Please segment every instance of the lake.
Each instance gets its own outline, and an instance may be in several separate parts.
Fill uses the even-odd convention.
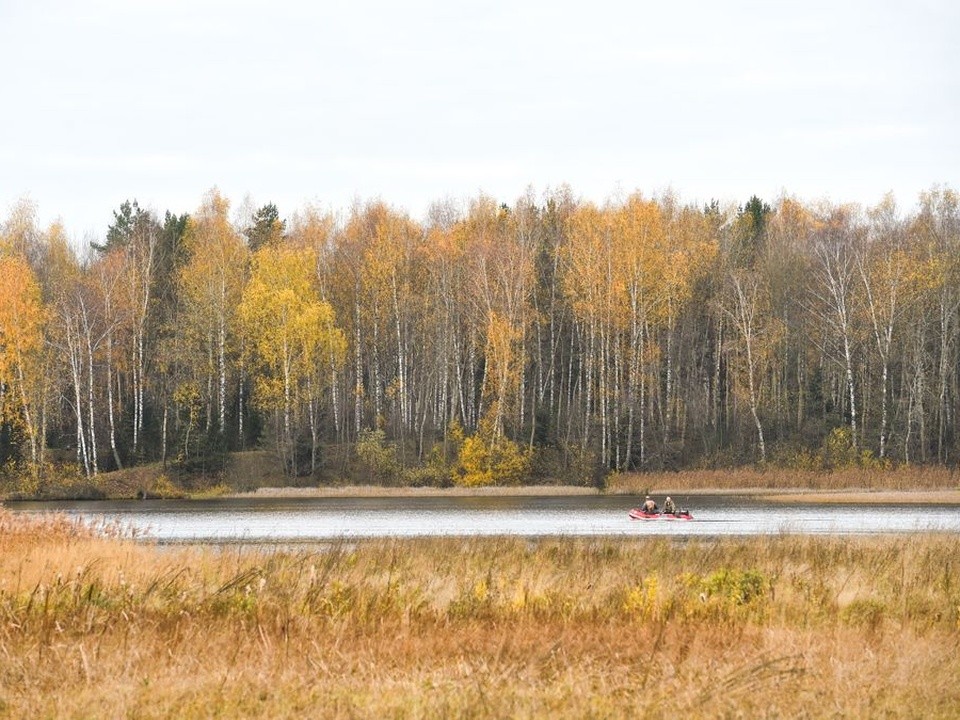
[[[16,512],[61,512],[95,525],[116,524],[142,538],[165,542],[231,543],[236,542],[302,542],[357,538],[468,536],[616,536],[633,537],[656,536],[695,537],[779,534],[844,535],[934,532],[960,533],[960,507],[945,505],[899,507],[890,505],[784,504],[765,502],[756,496],[694,495],[677,496],[678,505],[691,509],[694,520],[631,520],[626,513],[642,501],[638,496],[415,497],[233,498],[202,500],[93,501],[77,502],[10,502],[5,507]]]

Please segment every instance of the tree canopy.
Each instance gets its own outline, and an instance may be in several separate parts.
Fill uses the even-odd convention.
[[[960,461],[960,199],[953,189],[937,187],[923,194],[916,209],[905,213],[890,196],[873,207],[752,197],[741,205],[685,205],[672,195],[649,197],[636,193],[600,205],[578,199],[568,187],[508,203],[484,196],[436,204],[422,223],[383,201],[358,202],[339,215],[307,207],[284,219],[272,202],[232,219],[229,200],[212,189],[190,213],[166,211],[162,220],[133,200],[122,203],[91,254],[78,257],[58,224],[40,229],[31,203],[19,203],[0,226],[0,451],[8,477],[43,478],[52,457],[88,475],[157,460],[191,471],[208,471],[225,452],[253,447],[273,449],[284,471],[322,481],[356,476],[372,468],[383,482],[487,484],[549,478],[591,483],[606,472],[755,463],[820,468],[839,462],[953,464]]]

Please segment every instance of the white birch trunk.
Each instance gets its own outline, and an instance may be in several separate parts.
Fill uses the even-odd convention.
[[[95,426],[95,386],[93,352],[92,329],[85,304],[81,297],[79,301],[83,326],[83,345],[86,349],[87,379],[87,400],[90,466],[92,474],[95,477],[98,473],[97,444]]]

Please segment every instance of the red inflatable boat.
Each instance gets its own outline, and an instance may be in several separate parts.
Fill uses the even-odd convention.
[[[674,513],[654,512],[648,512],[640,508],[635,508],[630,510],[629,515],[631,519],[640,520],[692,520],[693,518],[689,511],[681,509]]]

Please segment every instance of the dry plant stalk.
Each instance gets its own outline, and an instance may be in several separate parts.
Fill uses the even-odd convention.
[[[0,714],[16,717],[617,717],[628,716],[755,717],[956,717],[960,712],[960,579],[960,538],[949,535],[854,538],[775,537],[678,542],[661,539],[421,539],[345,543],[297,549],[158,547],[119,537],[102,537],[55,518],[32,519],[0,511]]]
[[[617,492],[643,493],[649,490],[664,491],[743,490],[747,489],[787,491],[794,490],[812,490],[827,491],[848,490],[867,491],[871,490],[910,491],[958,489],[960,480],[955,471],[944,467],[928,467],[905,466],[887,470],[865,469],[859,468],[821,472],[776,468],[772,467],[766,470],[747,467],[719,470],[689,470],[672,473],[633,473],[613,476],[608,484],[608,490]]]

